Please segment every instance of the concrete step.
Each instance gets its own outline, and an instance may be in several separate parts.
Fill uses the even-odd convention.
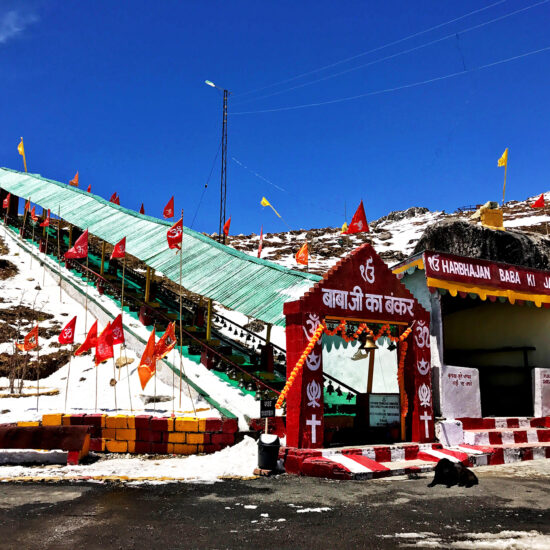
[[[465,430],[475,430],[505,428],[524,428],[524,429],[532,427],[550,427],[550,417],[546,416],[547,417],[491,417],[477,418],[465,417],[455,419],[462,422],[463,428]]]
[[[464,443],[474,445],[493,445],[523,443],[550,442],[550,428],[538,428],[530,427],[528,428],[506,428],[484,429],[470,429],[464,430]]]
[[[545,459],[550,458],[550,442],[540,442],[531,444],[527,443],[504,444],[498,445],[491,445],[493,451],[489,458],[488,464],[492,465],[507,464],[521,461],[530,460]]]

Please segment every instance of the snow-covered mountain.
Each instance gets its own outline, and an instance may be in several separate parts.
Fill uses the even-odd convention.
[[[268,233],[264,235],[263,248],[261,257],[291,268],[304,270],[305,266],[298,265],[295,260],[295,254],[307,239],[310,254],[308,271],[322,275],[341,258],[363,243],[371,242],[381,257],[388,265],[392,265],[411,255],[418,241],[427,227],[441,221],[455,219],[469,220],[476,208],[472,206],[449,213],[442,211],[431,211],[423,207],[412,207],[403,211],[396,211],[369,223],[371,232],[347,236],[341,234],[341,229],[328,227],[319,229],[297,230],[281,233]],[[544,209],[530,207],[538,197],[531,197],[523,201],[510,201],[503,206],[504,226],[511,230],[546,235],[546,225],[550,220]],[[257,255],[259,235],[254,234],[230,236],[228,245],[252,255]],[[544,195],[546,200],[550,199],[550,191]]]

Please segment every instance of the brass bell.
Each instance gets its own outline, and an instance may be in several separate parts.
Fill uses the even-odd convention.
[[[364,344],[363,348],[369,350],[373,350],[378,349],[378,347],[373,337],[372,336],[368,336],[366,339],[366,343]]]

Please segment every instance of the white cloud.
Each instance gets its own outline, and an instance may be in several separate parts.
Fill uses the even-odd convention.
[[[5,43],[20,33],[31,24],[37,21],[38,18],[33,14],[23,14],[15,10],[10,10],[4,14],[0,14],[0,45]]]

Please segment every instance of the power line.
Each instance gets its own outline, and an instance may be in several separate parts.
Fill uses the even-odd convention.
[[[242,103],[259,100],[278,95],[297,89],[305,87],[343,75],[387,60],[392,59],[452,38],[456,38],[457,34],[463,34],[483,27],[549,2],[550,0],[542,0],[536,3],[490,20],[486,22],[477,24],[473,26],[457,32],[452,33],[440,38],[432,40],[428,42],[369,62],[329,75],[317,79],[268,94],[261,96],[244,100],[239,103]]]
[[[284,80],[279,81],[275,83],[238,94],[234,94],[234,97],[247,95],[273,87],[282,84],[287,83],[300,78],[353,60],[408,40],[461,20],[475,14],[482,12],[507,1],[508,0],[498,0],[498,1],[485,7],[473,11],[459,17],[418,32],[358,54],[322,67],[308,71]]]
[[[448,74],[430,79],[404,85],[365,93],[327,101],[270,109],[232,113],[229,113],[234,116],[241,115],[266,113],[286,111],[301,109],[345,102],[371,96],[397,91],[404,89],[411,88],[451,78],[461,75],[489,68],[526,57],[550,50],[550,46],[501,60],[477,67]]]

